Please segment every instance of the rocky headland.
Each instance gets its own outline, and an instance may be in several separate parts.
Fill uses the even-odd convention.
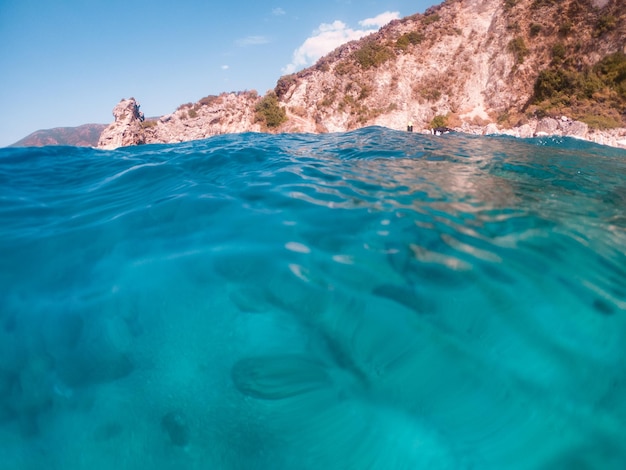
[[[60,127],[35,131],[9,147],[23,147],[58,146],[66,145],[71,146],[95,147],[98,143],[102,132],[107,126],[106,124],[86,124],[76,127]]]
[[[503,134],[525,137],[544,135],[572,136],[602,144],[626,148],[626,4],[621,0],[447,0],[425,12],[394,21],[368,37],[345,44],[319,60],[315,65],[294,74],[280,77],[274,89],[261,96],[255,91],[221,94],[183,105],[172,113],[156,119],[142,120],[135,99],[122,100],[114,109],[115,121],[102,134],[97,147],[110,148],[147,143],[168,143],[200,139],[224,133],[252,132],[341,132],[372,125],[405,130],[410,122],[416,131],[428,132],[440,127],[477,134]]]

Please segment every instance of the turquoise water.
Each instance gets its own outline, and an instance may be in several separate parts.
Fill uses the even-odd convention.
[[[521,140],[453,135],[437,137],[370,128],[338,135],[232,135],[176,145],[153,145],[109,151],[67,147],[0,149],[0,468],[5,469],[481,469],[626,469],[626,152],[568,139]]]

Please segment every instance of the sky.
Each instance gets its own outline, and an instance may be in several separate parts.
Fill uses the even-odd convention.
[[[122,98],[135,97],[146,116],[159,116],[173,112],[179,105],[223,92],[255,90],[262,95],[274,87],[279,77],[314,64],[317,59],[341,44],[377,30],[392,19],[423,12],[440,0],[392,0],[384,1],[354,0],[318,0],[314,2],[240,0],[236,2],[196,0],[0,0],[0,147],[9,145],[37,130],[91,123],[109,124],[113,120],[112,109]]]

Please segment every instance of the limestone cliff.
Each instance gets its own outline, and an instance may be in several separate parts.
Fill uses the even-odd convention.
[[[134,98],[122,100],[113,110],[115,121],[103,131],[98,144],[98,148],[109,149],[146,143],[171,143],[202,139],[214,135],[250,131],[261,131],[261,126],[255,119],[255,104],[260,100],[256,92],[243,92],[239,93],[225,93],[218,96],[208,96],[195,103],[182,104],[175,112],[156,119],[140,119],[138,104]]]
[[[113,114],[115,121],[103,131],[98,142],[98,148],[108,149],[112,149],[124,146],[138,145],[146,142],[142,127],[143,116],[139,110],[139,105],[134,98],[120,100],[113,110]]]
[[[275,89],[262,99],[253,92],[206,97],[194,104],[183,105],[171,115],[135,126],[113,123],[108,142],[113,143],[113,134],[123,132],[125,137],[116,141],[126,145],[143,142],[178,142],[223,133],[250,131],[295,132],[338,132],[374,124],[404,130],[410,121],[417,130],[442,125],[469,132],[506,132],[522,136],[543,133],[574,135],[612,145],[626,145],[626,18],[626,3],[622,0],[447,0],[425,12],[394,21],[373,35],[345,44],[321,59],[312,67],[279,79]],[[285,118],[265,122],[259,104],[268,97],[273,97]]]
[[[250,131],[261,131],[260,123],[256,122],[255,113],[255,105],[259,99],[257,92],[241,92],[239,93],[224,93],[218,96],[208,96],[195,103],[190,103],[180,106],[174,113],[163,116],[153,123],[149,123],[144,127],[147,140],[154,143],[167,143],[201,139],[220,134]]]

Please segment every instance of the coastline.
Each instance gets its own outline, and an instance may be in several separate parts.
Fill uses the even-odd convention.
[[[511,128],[500,128],[496,123],[491,123],[484,126],[478,126],[465,123],[458,127],[451,128],[455,131],[475,135],[505,135],[520,138],[528,138],[550,136],[569,137],[611,147],[626,149],[626,128],[603,129],[605,130],[590,129],[588,125],[580,121],[576,121],[564,116],[559,119],[546,117],[541,119],[532,119],[528,123]]]
[[[172,143],[196,140],[218,135],[250,131],[259,132],[264,131],[255,120],[253,110],[254,97],[246,94],[229,94],[216,98],[210,105],[202,105],[182,107],[171,114],[144,121],[140,118],[139,105],[134,98],[124,99],[112,110],[115,120],[101,133],[97,148],[108,149],[152,143]],[[447,129],[471,135],[505,135],[522,138],[528,138],[546,136],[569,137],[615,148],[626,149],[626,128],[620,128],[600,130],[592,129],[585,123],[563,116],[559,118],[546,117],[539,119],[532,118],[522,125],[511,128],[501,128],[493,122],[485,125],[472,124],[465,122],[459,126],[442,129],[438,131],[422,127],[422,134],[443,133]],[[325,132],[317,132],[314,123],[300,117],[296,126],[283,125],[273,133],[287,133],[308,132],[316,134]],[[397,115],[377,120],[369,125],[378,125],[397,130],[400,119]],[[355,129],[337,129],[338,133]]]

